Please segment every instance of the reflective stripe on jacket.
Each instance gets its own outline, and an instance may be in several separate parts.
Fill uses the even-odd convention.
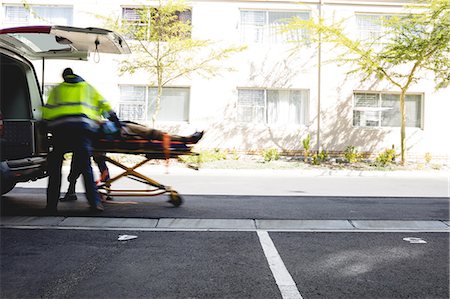
[[[76,115],[83,115],[92,120],[99,120],[101,116],[111,110],[111,106],[101,95],[96,89],[86,82],[82,81],[77,83],[71,83],[63,82],[51,90],[47,103],[43,108],[43,119],[50,121],[62,117]]]

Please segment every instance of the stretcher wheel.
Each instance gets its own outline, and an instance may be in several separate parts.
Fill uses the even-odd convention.
[[[183,200],[181,196],[175,191],[171,191],[169,197],[170,195],[170,198],[168,202],[175,206],[175,207],[179,207],[182,204]]]

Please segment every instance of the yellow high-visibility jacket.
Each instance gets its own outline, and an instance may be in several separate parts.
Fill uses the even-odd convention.
[[[74,83],[63,82],[52,89],[49,95],[48,100],[42,111],[42,115],[43,119],[49,121],[66,116],[78,116],[83,115],[94,121],[100,120],[102,115],[107,115],[108,112],[112,110],[110,105],[97,90],[85,81]]]

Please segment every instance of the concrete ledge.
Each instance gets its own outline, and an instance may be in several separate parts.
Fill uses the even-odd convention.
[[[256,229],[254,221],[250,219],[188,219],[168,218],[164,218],[159,220],[157,228],[174,229]]]
[[[387,230],[392,229],[447,229],[449,228],[446,224],[441,221],[418,221],[386,220],[381,221],[379,220],[353,220],[352,223],[357,229],[376,229],[380,230],[387,229]]]
[[[125,228],[155,228],[157,224],[158,220],[156,219],[149,219],[127,218],[113,218],[91,217],[70,217],[61,222],[59,226],[70,227],[102,227]]]
[[[323,229],[332,230],[339,230],[354,229],[350,222],[346,220],[256,220],[256,227],[259,229],[273,230],[306,229],[315,229],[319,230]]]
[[[381,232],[386,231],[403,231],[407,230],[416,231],[435,231],[450,232],[449,220],[434,220],[436,221],[421,220],[417,221],[413,220],[279,220],[249,219],[200,219],[178,218],[145,219],[139,218],[117,218],[95,217],[49,217],[27,216],[3,216],[0,222],[1,227],[18,228],[24,228],[31,227],[35,228],[68,229],[108,229],[125,230],[129,229],[138,230],[215,230],[232,231],[239,230],[254,231],[258,230],[279,231],[334,231],[355,232],[376,231]]]
[[[52,217],[30,216],[3,216],[0,218],[0,222],[2,226],[11,225],[35,226],[56,226],[60,224],[65,218],[66,217]]]

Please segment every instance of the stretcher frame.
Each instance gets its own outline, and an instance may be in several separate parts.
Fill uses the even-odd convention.
[[[103,154],[105,161],[114,165],[122,169],[122,172],[97,185],[99,193],[107,200],[113,200],[113,196],[156,196],[168,193],[169,197],[168,202],[177,207],[183,203],[182,197],[170,186],[163,185],[140,172],[137,169],[142,166],[153,160],[166,160],[168,164],[169,158],[176,158],[187,155],[198,156],[199,154],[192,151],[192,145],[179,142],[162,141],[134,139],[128,140],[101,140],[95,145],[94,152]],[[146,189],[113,189],[112,184],[124,176],[151,187]],[[144,156],[143,160],[131,166],[126,165],[107,156],[106,153],[115,153],[139,155]],[[188,163],[188,167],[199,170],[199,159],[195,165]],[[125,144],[128,148],[120,147]],[[149,148],[146,146],[153,145]]]

